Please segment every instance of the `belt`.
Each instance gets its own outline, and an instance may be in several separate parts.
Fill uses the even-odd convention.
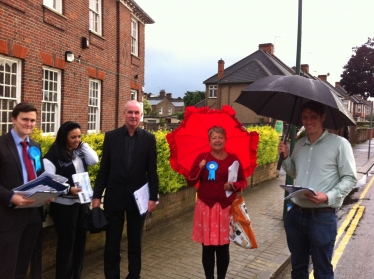
[[[336,209],[334,208],[329,207],[313,208],[307,208],[301,207],[298,205],[294,203],[292,203],[292,208],[293,208],[298,211],[304,213],[314,213],[327,212],[331,212],[335,213]]]

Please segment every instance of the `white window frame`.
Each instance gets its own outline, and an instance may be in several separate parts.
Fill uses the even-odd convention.
[[[349,108],[349,104],[348,106],[349,102],[348,104],[349,100],[345,99],[343,99],[343,103],[347,108],[348,110]]]
[[[88,133],[96,133],[100,132],[100,119],[101,109],[100,111],[101,105],[101,80],[89,79],[89,86],[88,107]]]
[[[0,55],[0,135],[8,132],[12,129],[13,125],[11,115],[12,111],[16,104],[20,102],[21,98],[21,90],[22,68],[22,60]]]
[[[361,113],[361,104],[358,104],[357,107],[357,112],[360,113]]]
[[[130,100],[136,100],[137,102],[138,92],[139,91],[131,89],[130,94]]]
[[[209,98],[217,98],[217,96],[218,86],[216,85],[209,85]]]
[[[43,132],[43,135],[56,135],[59,127],[60,127],[61,103],[61,71],[57,69],[48,67],[43,67],[42,92],[41,122],[40,127]],[[51,80],[51,74],[53,75]],[[48,76],[45,74],[48,73]],[[46,89],[46,85],[48,86]]]
[[[59,13],[62,14],[62,0],[43,0],[43,5],[53,10],[54,10]]]
[[[100,35],[102,35],[102,0],[89,0],[89,30]]]
[[[139,48],[138,43],[138,39],[139,27],[138,29],[139,23],[134,19],[132,19],[131,22],[131,54],[137,56],[138,56],[139,52],[138,49]]]
[[[159,107],[159,114],[163,114],[163,107]]]
[[[168,107],[168,115],[172,115],[172,107]]]

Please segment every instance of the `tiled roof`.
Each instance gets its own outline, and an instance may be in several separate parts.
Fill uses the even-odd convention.
[[[228,83],[245,83],[252,82],[266,76],[275,75],[293,75],[294,71],[286,65],[275,56],[261,50],[257,50],[257,51],[248,56],[234,64],[224,70],[224,76],[219,82],[223,84]],[[214,75],[203,82],[205,84],[216,84],[218,81],[218,74]]]
[[[206,101],[205,103],[206,100],[204,99],[202,100],[194,105],[194,106],[198,108],[203,107],[207,106],[206,105]]]
[[[355,100],[346,92],[344,88],[340,86],[336,86],[335,89],[344,97],[349,100],[353,102],[355,102]]]
[[[160,103],[160,102],[164,100],[168,100],[176,107],[183,107],[184,105],[183,99],[169,99],[165,97],[152,97],[147,99],[150,103],[152,105],[156,105]]]
[[[182,101],[171,101],[172,104],[176,107],[183,107],[184,106],[184,102]]]
[[[152,105],[156,105],[162,101],[164,99],[148,99],[149,103]]]

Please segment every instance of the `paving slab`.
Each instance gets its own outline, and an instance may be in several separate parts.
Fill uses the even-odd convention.
[[[244,249],[233,244],[230,245],[230,263],[226,279],[248,279],[252,278],[263,279],[275,278],[288,264],[290,260],[290,253],[287,246],[285,233],[283,225],[283,203],[284,191],[277,185],[285,183],[285,174],[281,171],[279,177],[275,179],[245,190],[244,195],[254,231],[259,245],[259,249]],[[143,261],[142,274],[142,279],[162,279],[166,278],[177,279],[201,279],[205,278],[201,260],[201,245],[191,240],[192,231],[193,211],[168,223],[157,225],[149,231],[144,231],[142,257]],[[82,279],[105,279],[103,271],[103,250],[101,249],[86,256]],[[366,142],[353,147],[359,177],[365,176],[374,164],[374,142],[370,142],[371,155],[368,161],[368,152],[369,144]],[[122,243],[121,278],[125,278],[127,274],[127,242],[125,238]],[[54,279],[54,271],[43,272],[42,279]]]

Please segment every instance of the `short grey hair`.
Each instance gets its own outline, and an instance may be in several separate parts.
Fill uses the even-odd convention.
[[[141,103],[135,100],[131,100],[127,102],[126,103],[124,107],[124,111],[126,112],[126,110],[129,104],[135,104],[139,107],[141,115],[142,113],[143,115],[143,109]]]
[[[215,132],[223,135],[224,135],[225,139],[226,137],[226,132],[224,128],[220,126],[215,126],[211,127],[208,131],[208,133],[209,139],[214,131]]]

